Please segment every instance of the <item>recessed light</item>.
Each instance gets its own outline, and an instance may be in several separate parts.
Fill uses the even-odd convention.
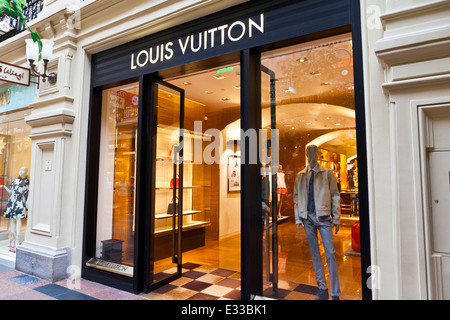
[[[229,101],[231,99],[224,97],[226,98],[222,98],[222,101]]]
[[[298,62],[303,63],[309,60],[305,57],[304,57],[302,58],[297,59]]]
[[[204,93],[207,94],[211,94],[214,92],[206,90]]]
[[[285,92],[297,93],[296,92],[296,90],[292,87],[290,87],[282,90]]]
[[[187,85],[191,85],[191,83],[189,82],[183,82],[183,84],[187,86]]]
[[[226,78],[226,77],[222,75],[216,75],[212,77],[216,78],[214,79],[221,80]]]
[[[330,84],[330,82],[325,82],[320,84],[323,86],[331,85]]]
[[[239,85],[232,86],[236,89],[240,89],[241,86],[240,85]]]
[[[313,124],[309,122],[307,123],[306,124],[306,125],[310,125]]]
[[[342,126],[340,125],[342,124],[339,123],[335,124],[335,126]]]
[[[310,75],[320,75],[320,72],[316,71],[314,72],[310,72]]]

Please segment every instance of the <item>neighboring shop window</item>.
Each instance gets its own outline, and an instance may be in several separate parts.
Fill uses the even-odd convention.
[[[138,115],[139,86],[137,82],[129,85],[103,90],[102,102],[101,138],[99,164],[97,222],[96,255],[89,261],[87,265],[133,277],[134,246],[135,194],[136,155]]]
[[[1,210],[0,219],[0,252],[9,255],[14,254],[17,247],[23,242],[27,224],[28,212],[28,199],[30,182],[29,179],[29,171],[31,159],[31,140],[29,136],[31,132],[31,128],[24,122],[24,117],[29,115],[30,111],[21,111],[0,116],[0,206]]]

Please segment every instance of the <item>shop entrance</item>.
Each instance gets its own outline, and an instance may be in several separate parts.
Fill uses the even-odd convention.
[[[156,297],[164,291],[164,299],[226,297],[234,299],[240,299],[240,250],[240,129],[240,67],[236,62],[181,76],[152,81],[153,110],[155,144],[153,153],[155,157],[153,164],[154,182],[150,232],[150,261],[148,290],[150,296]]]

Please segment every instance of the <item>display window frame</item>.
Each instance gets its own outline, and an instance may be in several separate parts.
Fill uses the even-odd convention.
[[[370,275],[365,272],[371,264],[366,138],[365,109],[360,10],[359,0],[334,0],[332,1],[284,1],[276,6],[270,1],[260,1],[257,5],[245,3],[134,42],[130,45],[121,46],[92,57],[91,85],[88,130],[84,224],[82,262],[82,278],[106,284],[130,292],[139,293],[144,291],[150,265],[148,257],[150,241],[148,229],[149,221],[146,213],[150,212],[152,204],[151,193],[154,165],[149,165],[153,156],[151,152],[155,132],[152,115],[152,81],[170,76],[181,75],[187,70],[193,71],[205,69],[208,65],[219,65],[225,61],[239,61],[241,70],[241,129],[245,131],[249,129],[259,129],[261,124],[261,52],[350,32],[353,40],[354,73],[357,141],[359,172],[359,197],[361,232],[361,254],[362,296],[364,300],[370,300],[372,296],[371,290],[365,285]],[[86,262],[95,255],[97,205],[98,197],[99,156],[102,91],[109,88],[139,81],[139,101],[137,153],[135,219],[136,232],[134,239],[134,277],[128,277],[96,268],[86,266]],[[336,12],[333,16],[318,20],[317,24],[307,25],[301,30],[295,26],[285,27],[280,34],[274,30],[262,40],[248,41],[217,49],[199,57],[188,56],[177,59],[165,64],[133,73],[128,61],[121,67],[117,67],[116,57],[127,54],[151,40],[157,42],[175,35],[194,33],[201,24],[219,20],[239,18],[244,14],[254,16],[264,12],[269,16],[290,12],[292,5],[308,6],[309,13],[320,14],[327,5]],[[262,293],[262,224],[257,207],[261,200],[261,188],[255,187],[255,182],[260,180],[260,167],[244,160],[241,169],[241,296],[244,301]],[[116,72],[107,72],[98,76],[100,65],[104,68],[104,63],[116,64]]]

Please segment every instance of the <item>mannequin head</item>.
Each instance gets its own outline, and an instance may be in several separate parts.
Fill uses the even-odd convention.
[[[20,168],[19,172],[19,176],[23,179],[27,176],[28,170],[26,167],[21,167],[23,168]]]
[[[308,145],[306,148],[306,157],[310,168],[314,168],[317,164],[318,152],[318,147],[315,145]]]

